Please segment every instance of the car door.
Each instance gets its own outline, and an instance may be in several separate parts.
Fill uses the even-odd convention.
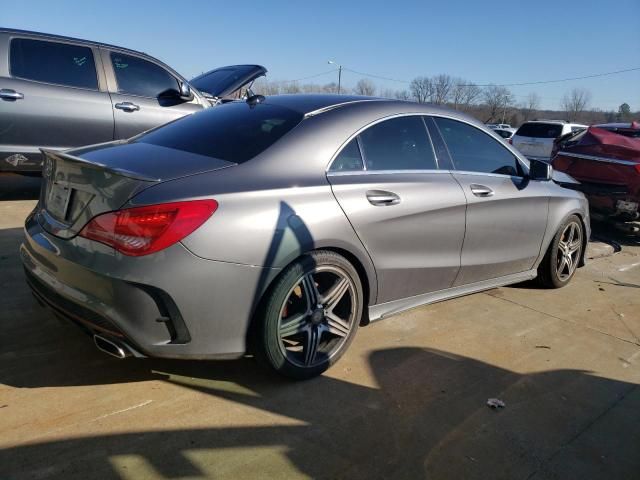
[[[454,167],[453,175],[462,188],[467,199],[466,230],[461,258],[461,268],[454,285],[464,285],[531,270],[539,255],[547,223],[549,196],[547,182],[532,181],[524,175],[524,168],[514,154],[499,140],[477,127],[467,123],[449,118],[434,116],[433,120],[446,145]]]
[[[438,169],[435,155],[422,117],[414,115],[387,119],[366,128],[344,146],[333,162],[327,174],[335,196],[371,257],[376,269],[378,281],[378,293],[377,304],[447,288],[452,285],[460,266],[460,253],[464,234],[465,196],[450,172]]]
[[[102,49],[102,56],[107,72],[107,77],[113,105],[113,114],[115,122],[115,138],[119,139],[131,137],[147,130],[200,110],[204,107],[194,98],[187,101],[179,97],[180,88],[179,80],[176,76],[161,65],[146,58],[113,50]]]
[[[54,41],[16,36],[10,39],[8,64],[9,68],[6,74],[0,71],[0,170],[40,170],[42,159],[38,148],[43,147],[62,149],[113,140],[114,125],[111,103],[103,76],[98,75],[102,65],[93,48],[79,43]]]

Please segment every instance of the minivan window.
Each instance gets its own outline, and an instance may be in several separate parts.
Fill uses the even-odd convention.
[[[114,52],[111,52],[111,59],[116,78],[119,93],[128,94],[145,97],[156,98],[165,95],[169,95],[178,92],[179,88],[177,80],[168,72],[163,68],[151,62],[135,57]]]
[[[384,121],[369,128],[360,134],[361,141],[367,170],[414,170],[437,169],[435,157],[425,125],[420,116],[405,116]]]
[[[272,145],[293,128],[302,120],[303,114],[286,108],[265,103],[250,105],[245,102],[231,102],[185,117],[137,137],[135,141],[184,151],[237,163],[243,163],[261,153]]]
[[[359,171],[363,169],[363,163],[361,154],[356,137],[346,145],[334,160],[330,168],[330,171]]]
[[[517,176],[521,174],[519,165],[514,155],[496,139],[476,128],[463,122],[441,117],[435,117],[434,119],[446,143],[456,170],[474,172],[499,174]]]
[[[98,90],[98,82],[95,64],[92,50],[87,47],[62,43],[21,38],[14,38],[10,45],[10,71],[12,76],[20,78],[59,85]]]
[[[540,123],[524,123],[517,131],[515,135],[519,136],[535,138],[558,138],[562,133],[562,125],[558,124]]]

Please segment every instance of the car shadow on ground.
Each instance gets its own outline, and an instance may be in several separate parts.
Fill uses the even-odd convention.
[[[446,352],[416,348],[392,348],[372,352],[367,359],[377,386],[372,387],[326,376],[304,382],[292,383],[262,372],[249,358],[232,362],[124,361],[109,360],[90,376],[96,383],[141,380],[140,373],[204,394],[198,402],[225,400],[251,411],[259,410],[297,421],[279,425],[224,427],[219,428],[159,429],[39,442],[7,448],[0,452],[0,463],[4,478],[135,478],[148,476],[171,479],[221,477],[278,477],[278,471],[270,471],[278,459],[264,457],[263,448],[270,448],[285,459],[295,472],[314,478],[632,478],[640,466],[637,447],[640,436],[640,396],[636,385],[572,370],[559,370],[523,375]],[[484,404],[489,397],[499,397],[508,404],[504,410],[492,411]],[[241,448],[246,453],[230,462],[225,453]],[[56,384],[42,377],[41,386]],[[160,418],[165,418],[169,411],[165,407]]]

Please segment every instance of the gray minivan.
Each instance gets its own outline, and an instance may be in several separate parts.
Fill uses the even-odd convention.
[[[0,28],[0,171],[25,172],[40,172],[43,165],[39,147],[62,149],[126,138],[202,109],[210,107],[236,96],[257,78],[266,74],[266,69],[258,65],[240,65],[218,68],[188,81],[164,63],[143,53],[102,43],[34,32]]]

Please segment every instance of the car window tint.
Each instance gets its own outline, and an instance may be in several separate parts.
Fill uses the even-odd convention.
[[[533,138],[558,138],[562,133],[562,124],[536,123],[524,123],[517,131],[515,135]]]
[[[436,117],[434,119],[446,143],[456,170],[486,173],[492,173],[516,176],[520,174],[519,166],[513,154],[497,140],[473,126],[451,119]]]
[[[178,92],[178,84],[176,79],[168,72],[163,68],[151,62],[135,57],[113,52],[111,56],[112,63],[118,86],[118,92],[140,96],[156,98],[165,95],[169,95]]]
[[[16,38],[11,41],[10,52],[10,65],[11,75],[15,77],[66,86],[93,89],[98,89],[98,82],[93,54],[91,48],[55,42]]]
[[[362,158],[358,144],[357,139],[355,138],[346,145],[334,160],[330,168],[330,171],[358,171],[363,169],[363,165]]]
[[[245,102],[231,102],[185,117],[153,130],[139,137],[135,141],[156,145],[202,155],[237,163],[245,162],[264,151],[297,125],[303,119],[303,114],[286,108],[266,103],[251,106]]]
[[[453,165],[445,143],[436,125],[430,116],[424,116],[423,119],[427,126],[437,159],[438,168],[444,170],[449,170],[453,169]]]
[[[437,169],[433,150],[424,124],[420,116],[407,116],[392,119],[379,123],[369,128],[360,134],[364,155],[367,170],[406,170]]]

